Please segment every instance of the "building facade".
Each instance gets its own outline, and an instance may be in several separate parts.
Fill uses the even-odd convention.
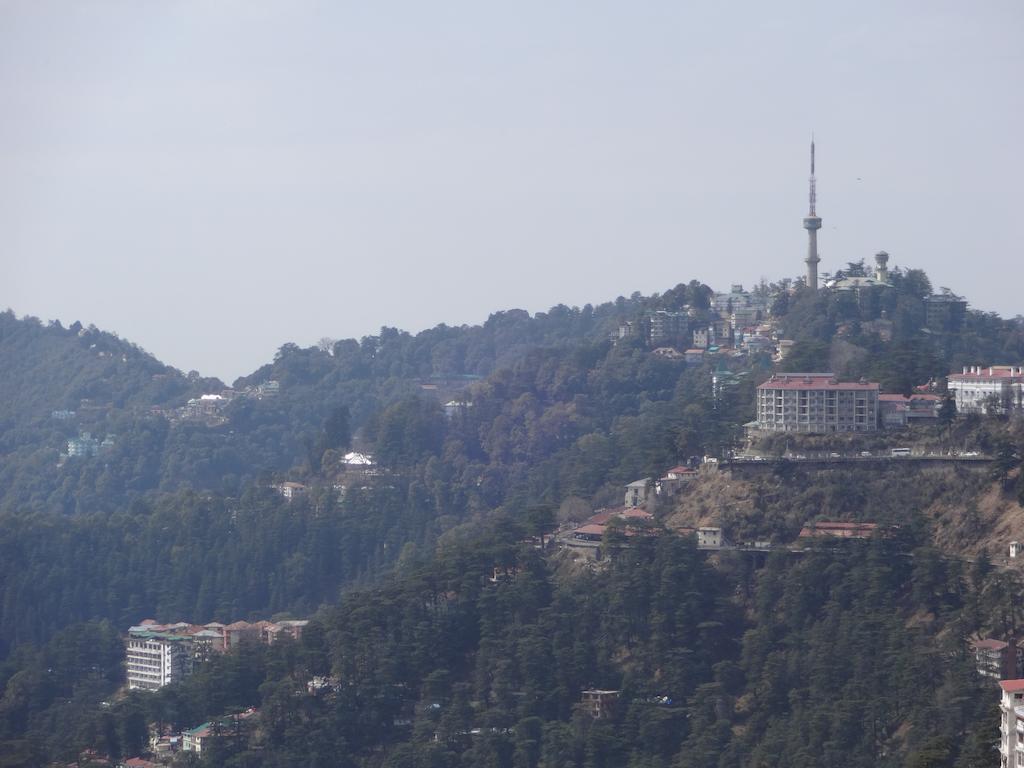
[[[1000,709],[1000,768],[1018,768],[1024,765],[1024,680],[1020,679],[1000,681],[1001,694]]]
[[[652,478],[643,478],[643,479],[635,481],[625,486],[624,506],[628,508],[642,506],[646,503],[653,484]]]
[[[689,335],[689,320],[686,312],[672,312],[664,310],[658,310],[650,314],[647,319],[648,327],[648,343],[653,346],[670,342],[683,335]]]
[[[1000,365],[996,366],[964,366],[961,374],[953,374],[947,377],[947,390],[954,397],[958,413],[977,413],[982,414],[1003,413],[1024,408],[1024,366]]]
[[[873,431],[878,429],[879,384],[871,382],[838,382],[831,373],[789,373],[776,375],[757,387],[757,413],[756,428],[764,431],[810,433],[851,432]]]
[[[1018,674],[1018,650],[1014,642],[1008,642],[990,638],[973,641],[971,645],[975,658],[976,669],[980,675],[996,682],[1002,680],[1016,678]]]
[[[155,632],[143,626],[130,628],[126,646],[126,670],[129,689],[156,690],[169,684],[181,681],[192,671],[191,637],[167,632]]]
[[[924,300],[926,325],[930,330],[938,332],[956,332],[961,328],[967,309],[967,301],[957,296],[950,294],[940,294],[926,297]]]
[[[935,423],[938,418],[939,410],[942,404],[942,399],[939,395],[914,393],[910,397],[897,394],[883,394],[879,396],[880,423],[883,428],[900,428],[910,425]]]

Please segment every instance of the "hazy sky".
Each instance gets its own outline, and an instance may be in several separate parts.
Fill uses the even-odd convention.
[[[281,343],[366,335],[387,324],[415,331],[440,323],[478,323],[494,310],[603,302],[636,291],[652,293],[695,278],[716,287],[796,276],[803,272],[809,134],[817,136],[822,273],[885,248],[893,264],[925,268],[935,284],[963,292],[976,309],[1024,314],[1024,149],[1024,4],[1017,0],[890,2],[557,2],[360,2],[296,0],[0,0],[0,308],[114,330],[179,368],[232,379],[269,360]]]

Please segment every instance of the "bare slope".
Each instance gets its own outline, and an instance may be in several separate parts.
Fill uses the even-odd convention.
[[[895,462],[892,467],[881,470],[862,468],[811,470],[789,467],[786,471],[747,475],[725,471],[704,474],[677,498],[664,519],[671,529],[702,525],[721,525],[735,541],[770,539],[780,543],[795,540],[802,525],[817,520],[868,521],[892,525],[916,525],[922,519],[935,545],[952,554],[975,555],[984,550],[994,557],[1005,555],[1009,540],[1024,540],[1024,511],[1002,485],[990,480],[986,468],[921,467]]]

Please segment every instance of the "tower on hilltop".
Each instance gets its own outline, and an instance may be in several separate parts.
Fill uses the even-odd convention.
[[[808,232],[808,252],[805,261],[807,268],[806,285],[811,290],[816,292],[818,285],[818,264],[820,260],[817,247],[817,231],[822,227],[822,219],[816,215],[815,143],[812,137],[810,152],[811,163],[809,201],[809,213],[803,220],[803,226]]]
[[[875,256],[876,266],[875,279],[880,284],[888,284],[888,278],[889,278],[887,265],[889,258],[889,254],[884,251],[879,251]]]

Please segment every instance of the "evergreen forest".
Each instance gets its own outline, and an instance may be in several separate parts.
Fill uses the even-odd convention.
[[[207,754],[178,753],[175,766],[392,768],[653,768],[854,766],[980,768],[998,761],[997,688],[976,674],[969,637],[1017,635],[1024,584],[1019,571],[1000,562],[1005,534],[979,499],[1008,510],[1024,507],[1024,429],[1017,419],[947,413],[939,425],[885,440],[967,448],[992,459],[983,470],[806,472],[785,463],[751,480],[706,479],[702,496],[652,504],[653,519],[630,528],[609,525],[598,561],[581,560],[556,546],[556,529],[622,503],[625,484],[710,458],[725,462],[744,444],[744,424],[754,419],[755,387],[775,371],[833,371],[842,378],[878,380],[885,392],[907,394],[924,384],[943,394],[946,375],[963,365],[1024,364],[1024,322],[970,309],[955,325],[928,324],[924,300],[933,290],[923,271],[894,269],[891,287],[865,289],[862,295],[761,283],[766,317],[794,346],[781,363],[766,352],[711,356],[698,364],[654,351],[644,325],[658,312],[686,318],[661,348],[688,349],[693,329],[715,323],[711,288],[695,281],[594,306],[496,312],[481,325],[434,328],[415,335],[384,327],[377,336],[281,347],[271,363],[229,384],[164,365],[136,345],[97,328],[0,313],[0,767],[108,764],[147,754],[152,731],[179,732],[209,721],[224,729]],[[301,639],[244,646],[202,662],[188,679],[150,694],[125,687],[124,632],[144,619],[197,622],[309,618]],[[686,526],[711,519],[745,541],[791,542],[808,522],[838,520],[878,522],[888,534],[825,550],[699,551]],[[255,725],[237,733],[219,720],[253,708]],[[613,691],[596,712],[585,691]],[[349,462],[353,453],[372,456],[372,470]],[[303,490],[285,499],[285,482]]]

